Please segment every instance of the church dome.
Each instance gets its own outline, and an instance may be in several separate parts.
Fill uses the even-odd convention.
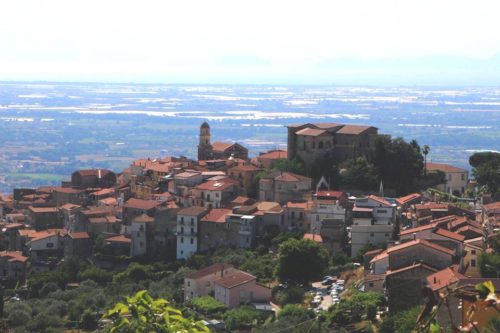
[[[206,121],[201,125],[202,130],[204,128],[210,128],[210,127]]]

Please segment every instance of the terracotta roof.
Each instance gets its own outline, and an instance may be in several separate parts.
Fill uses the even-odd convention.
[[[438,271],[436,269],[425,264],[421,263],[418,263],[408,266],[395,270],[389,270],[386,272],[386,276],[389,276],[397,274],[410,270],[412,270],[419,267],[424,268],[430,271],[434,272]]]
[[[415,207],[416,210],[438,210],[436,209],[445,210],[445,209],[447,210],[449,209],[449,205],[444,203],[428,203],[424,204],[416,204]]]
[[[59,207],[62,209],[69,210],[77,208],[79,208],[82,206],[69,203],[67,203]]]
[[[384,251],[378,254],[370,260],[370,263],[372,263],[383,259],[388,257],[388,253],[387,250],[384,250]]]
[[[179,173],[174,176],[174,178],[188,178],[198,176],[202,174],[201,172],[197,172],[185,171],[180,173]]]
[[[383,280],[385,279],[385,274],[367,274],[366,276],[365,274],[364,280],[365,284],[367,282],[371,282]]]
[[[384,198],[377,196],[373,195],[369,195],[368,198],[369,199],[373,200],[381,204],[388,206],[392,206],[392,204]]]
[[[460,168],[447,164],[437,163],[427,163],[426,166],[427,170],[438,170],[442,171],[446,173],[465,172],[467,170]]]
[[[232,187],[237,184],[236,183],[235,181],[229,178],[225,178],[221,180],[213,180],[197,185],[195,188],[199,190],[218,191],[222,191]]]
[[[30,205],[29,210],[34,212],[35,213],[56,213],[58,212],[58,208],[56,207],[37,207],[31,206]]]
[[[30,242],[32,242],[40,240],[51,237],[57,236],[61,233],[55,231],[51,231],[47,230],[48,231],[43,231],[34,233],[27,236],[30,238]]]
[[[225,223],[227,215],[232,214],[232,210],[228,209],[222,209],[216,208],[218,209],[214,209],[210,210],[208,214],[204,216],[201,220],[203,222]]]
[[[272,178],[276,181],[294,182],[303,181],[307,181],[311,180],[312,182],[312,179],[308,177],[296,174],[289,172],[278,172],[274,174],[273,174]]]
[[[443,252],[453,256],[456,252],[452,250],[439,245],[428,241],[423,239],[416,239],[418,240],[414,240],[396,245],[387,249],[387,253],[389,254],[400,250],[419,245],[421,245],[432,248],[441,252]]]
[[[11,262],[21,262],[23,263],[27,261],[29,257],[25,257],[22,253],[21,251],[3,251],[1,252],[0,253],[0,257],[5,257],[10,259],[7,259]]]
[[[114,236],[106,239],[105,242],[120,243],[126,243],[130,244],[131,243],[131,239],[126,237],[123,235],[117,235],[119,236]]]
[[[206,208],[197,206],[192,206],[190,207],[184,208],[178,211],[177,214],[177,215],[186,216],[198,216],[203,214],[207,212]]]
[[[90,193],[95,196],[110,195],[115,193],[115,189],[111,188],[106,188]]]
[[[305,233],[303,237],[303,239],[311,240],[318,243],[323,243],[323,239],[322,239],[321,235],[317,234]]]
[[[209,266],[199,270],[195,272],[190,273],[186,275],[186,278],[195,279],[197,279],[205,276],[210,275],[228,268],[233,268],[234,266],[230,264],[224,263],[216,263]]]
[[[480,229],[470,225],[466,225],[468,226],[464,226],[457,229],[456,232],[460,234],[465,233],[468,231],[470,231],[475,233],[478,235],[484,235],[483,230]]]
[[[309,128],[305,128],[296,132],[297,135],[312,136],[319,136],[329,132],[325,131],[327,130],[315,129]]]
[[[429,286],[434,292],[449,285],[455,283],[460,279],[466,277],[458,272],[458,267],[455,265],[453,265],[430,275],[426,278]]]
[[[357,135],[371,128],[375,128],[371,126],[350,125],[349,125],[345,125],[335,133],[340,134]]]
[[[75,239],[89,239],[90,237],[88,233],[86,232],[70,232],[67,234],[70,238]]]
[[[273,150],[275,151],[270,151],[266,153],[262,154],[257,157],[259,160],[260,158],[267,159],[287,159],[288,157],[288,152],[285,150]]]
[[[312,205],[312,202],[306,201],[302,201],[300,202],[288,202],[286,205],[287,208],[294,208],[306,210]]]
[[[219,142],[215,142],[211,144],[214,151],[217,151],[222,152],[226,150],[234,145],[234,143]]]
[[[436,224],[426,224],[428,225],[417,226],[419,227],[411,228],[407,229],[400,232],[400,235],[405,235],[415,233],[426,230],[435,228],[436,226]]]
[[[112,197],[107,197],[109,198],[100,199],[99,202],[105,205],[114,206],[118,204],[117,199]]]
[[[161,205],[161,202],[160,202],[153,200],[147,200],[134,198],[130,198],[124,205],[124,207],[129,208],[145,210],[149,210]]]
[[[312,125],[318,128],[326,130],[334,129],[338,127],[344,126],[343,124],[333,123],[314,123]]]
[[[262,211],[266,211],[264,212],[271,211],[281,211],[282,209],[281,205],[280,204],[276,202],[266,201],[260,201],[256,203],[257,207],[257,210]]]
[[[465,236],[459,234],[454,232],[450,232],[450,231],[444,229],[438,228],[438,229],[434,231],[434,233],[442,236],[462,242],[465,240]]]
[[[141,214],[141,215],[133,219],[133,222],[144,223],[149,223],[154,222],[154,218],[149,216],[145,214]]]
[[[23,223],[8,223],[4,225],[3,228],[7,229],[24,228],[25,226],[25,224]]]
[[[117,220],[116,216],[112,215],[107,215],[109,216],[97,217],[93,217],[89,218],[89,222],[92,224],[105,223],[116,223],[117,221]]]
[[[241,271],[236,271],[234,273],[221,278],[221,279],[216,280],[215,283],[225,288],[230,289],[249,282],[256,280],[256,277],[248,273]]]
[[[500,209],[500,201],[495,202],[491,203],[484,205],[483,204],[483,209],[485,209],[487,211],[491,210]]]
[[[260,169],[250,164],[245,164],[241,165],[238,165],[231,168],[227,171],[241,171],[245,172],[256,171],[260,170]]]
[[[422,198],[421,194],[417,193],[414,193],[398,198],[395,200],[399,205],[404,205],[409,202],[411,202],[415,200],[419,200]]]
[[[247,203],[251,201],[253,201],[254,200],[244,196],[239,196],[232,200],[231,203],[236,204],[240,204],[242,205]]]

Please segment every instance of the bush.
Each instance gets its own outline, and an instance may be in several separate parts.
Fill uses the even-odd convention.
[[[211,313],[211,314],[223,311],[225,309],[225,305],[210,296],[204,296],[202,297],[198,297],[191,300],[191,304],[193,305],[195,309],[206,314]]]
[[[99,268],[94,266],[93,266],[86,269],[82,272],[78,274],[78,279],[79,281],[90,280],[94,281],[99,284],[101,285],[105,285],[113,280],[113,274],[110,272]]]
[[[91,331],[96,329],[98,323],[96,315],[93,312],[88,309],[86,309],[81,316],[80,322],[80,326],[84,329],[87,330],[91,330]]]
[[[241,306],[241,307],[233,309],[227,312],[224,316],[224,320],[229,329],[234,330],[240,330],[249,329],[253,326],[255,322],[261,321],[265,316],[263,312],[259,311],[254,308],[250,306]]]
[[[291,287],[287,288],[289,289],[281,290],[277,291],[274,297],[276,302],[277,303],[283,306],[289,304],[293,304],[302,303],[304,296],[305,291],[302,288],[295,286]]]

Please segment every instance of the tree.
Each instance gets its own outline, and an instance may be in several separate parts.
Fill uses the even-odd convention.
[[[424,156],[424,176],[426,176],[427,172],[427,155],[428,155],[430,151],[430,147],[428,145],[424,145],[422,149],[422,152]]]
[[[500,153],[492,152],[479,152],[481,153],[476,153],[470,156],[469,163],[473,168],[472,172],[477,181],[478,184],[482,186],[486,186],[492,194],[496,196],[500,189]]]
[[[483,252],[479,254],[478,263],[480,268],[481,276],[484,278],[495,278],[500,277],[500,253],[487,253]]]
[[[379,176],[387,187],[395,190],[397,195],[402,195],[418,190],[417,182],[421,177],[424,164],[424,158],[418,143],[413,139],[409,144],[401,138],[394,139],[389,136],[378,136],[375,142],[375,153],[374,164]]]
[[[290,172],[298,174],[304,174],[305,172],[304,167],[302,162],[295,158],[295,159],[291,160],[287,159],[278,159],[273,162],[272,165],[271,169],[275,171]]]
[[[352,187],[364,190],[372,190],[376,188],[377,184],[377,180],[378,176],[373,164],[369,163],[364,157],[358,157],[358,158],[349,160],[344,163],[344,168],[340,173],[341,177],[341,181],[343,185],[348,187]]]
[[[92,331],[96,329],[98,324],[98,322],[96,316],[90,309],[86,309],[81,316],[80,323],[80,325],[83,329]]]
[[[185,318],[180,310],[171,307],[168,301],[164,299],[154,299],[148,294],[146,290],[138,291],[134,297],[127,297],[125,301],[118,303],[111,309],[105,313],[104,318],[110,318],[113,322],[110,328],[110,333],[119,332],[153,332],[160,333],[183,332],[197,333],[210,332],[208,328],[201,323],[190,318]]]
[[[482,332],[485,333],[496,333],[500,332],[500,318],[492,318],[484,328]]]
[[[77,274],[78,280],[82,281],[87,280],[92,280],[102,285],[104,285],[107,283],[111,282],[113,278],[113,274],[110,272],[106,270],[99,268],[95,266],[92,266]]]
[[[329,255],[325,247],[311,240],[298,240],[292,238],[282,243],[279,249],[278,257],[277,274],[278,278],[284,282],[297,283],[301,283],[305,284],[321,277],[328,265]]]

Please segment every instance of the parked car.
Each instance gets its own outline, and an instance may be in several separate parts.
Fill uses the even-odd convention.
[[[322,297],[320,296],[315,296],[312,302],[314,304],[316,304],[321,303],[322,299]]]
[[[333,284],[334,281],[332,277],[328,277],[322,281],[321,284],[324,285],[329,285]]]

